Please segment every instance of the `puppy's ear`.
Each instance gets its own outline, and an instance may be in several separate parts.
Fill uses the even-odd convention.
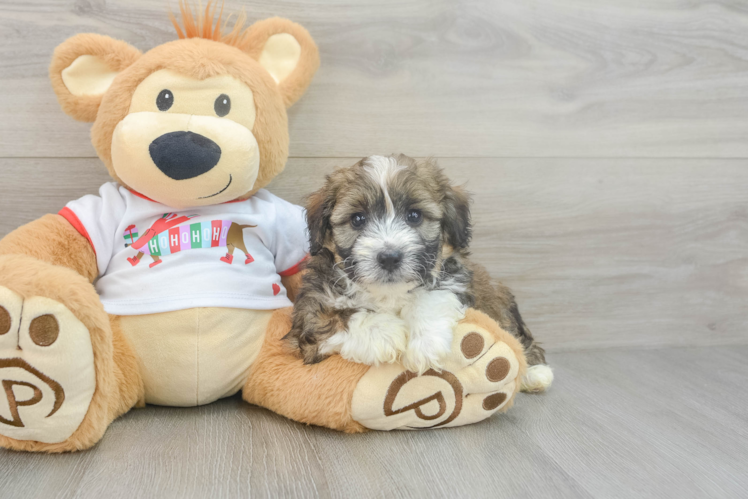
[[[442,221],[442,229],[447,243],[456,249],[462,249],[468,247],[472,234],[470,207],[469,208],[470,200],[469,195],[460,187],[448,187],[443,200],[443,209],[444,213]]]
[[[336,190],[333,185],[334,183],[329,175],[324,187],[310,195],[307,202],[306,215],[310,241],[310,254],[313,256],[317,255],[324,247],[325,241],[331,230],[331,220],[332,211],[334,207]]]

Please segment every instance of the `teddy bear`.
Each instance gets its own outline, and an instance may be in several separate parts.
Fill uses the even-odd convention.
[[[230,29],[213,3],[198,13],[182,1],[180,22],[172,15],[178,38],[143,53],[126,43],[98,34],[78,34],[56,47],[50,67],[51,82],[63,111],[75,119],[92,123],[91,138],[98,155],[113,178],[94,195],[87,195],[10,233],[0,243],[0,447],[39,452],[65,452],[94,447],[114,418],[142,405],[199,406],[241,392],[245,400],[297,421],[344,431],[443,428],[477,422],[511,406],[526,366],[520,344],[483,313],[471,309],[456,327],[451,351],[440,370],[417,375],[396,364],[365,366],[334,356],[317,365],[307,365],[282,339],[291,328],[292,301],[299,286],[309,245],[303,209],[273,195],[263,188],[284,169],[288,154],[289,139],[287,109],[303,95],[319,65],[318,48],[302,26],[281,18],[265,19],[245,28],[242,14]]]

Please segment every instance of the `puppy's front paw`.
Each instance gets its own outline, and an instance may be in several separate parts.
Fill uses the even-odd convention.
[[[420,375],[430,369],[434,369],[440,371],[442,369],[444,360],[450,351],[451,345],[451,330],[448,337],[443,335],[411,337],[407,348],[402,357],[401,362],[406,369]]]
[[[349,321],[347,331],[338,333],[329,338],[322,347],[321,352],[326,353],[339,352],[343,358],[359,363],[376,366],[380,364],[396,362],[402,352],[406,349],[408,333],[407,324],[398,317],[388,314],[361,312],[353,314]]]
[[[408,349],[401,360],[405,368],[420,375],[430,369],[441,370],[443,365],[444,359],[451,350],[454,329],[459,321],[464,317],[465,309],[455,294],[448,291],[439,290],[417,293],[414,302],[403,309],[403,316],[407,318],[410,326]]]

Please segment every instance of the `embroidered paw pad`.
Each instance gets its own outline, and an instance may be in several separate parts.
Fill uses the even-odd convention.
[[[516,388],[519,369],[519,362],[513,350],[479,325],[464,322],[457,326],[450,353],[442,371],[430,370],[420,376],[397,365],[387,365],[370,369],[356,388],[352,406],[353,418],[366,427],[380,430],[437,428],[463,425],[480,421],[500,410],[507,404]]]
[[[48,443],[59,443],[69,438],[81,424],[91,402],[95,388],[95,377],[93,353],[89,330],[67,308],[58,302],[44,297],[23,298],[9,289],[0,286],[0,435],[19,440],[30,440]]]

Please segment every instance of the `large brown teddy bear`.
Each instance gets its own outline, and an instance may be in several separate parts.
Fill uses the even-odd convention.
[[[279,17],[261,21],[243,31],[240,21],[228,31],[210,6],[197,16],[182,4],[182,26],[175,21],[179,38],[142,54],[128,44],[95,34],[76,35],[56,48],[50,70],[51,81],[63,110],[75,119],[93,122],[92,141],[113,179],[98,192],[70,203],[57,214],[47,215],[8,234],[0,245],[0,446],[18,450],[61,452],[93,447],[116,417],[146,403],[177,406],[202,405],[242,391],[245,400],[296,420],[350,432],[377,429],[448,427],[476,422],[511,406],[525,362],[518,342],[482,313],[471,310],[456,329],[452,349],[443,371],[416,376],[397,365],[369,367],[335,357],[308,367],[280,340],[290,329],[290,310],[308,245],[303,210],[261,189],[283,170],[288,154],[287,108],[302,96],[318,66],[318,50],[306,29]]]

